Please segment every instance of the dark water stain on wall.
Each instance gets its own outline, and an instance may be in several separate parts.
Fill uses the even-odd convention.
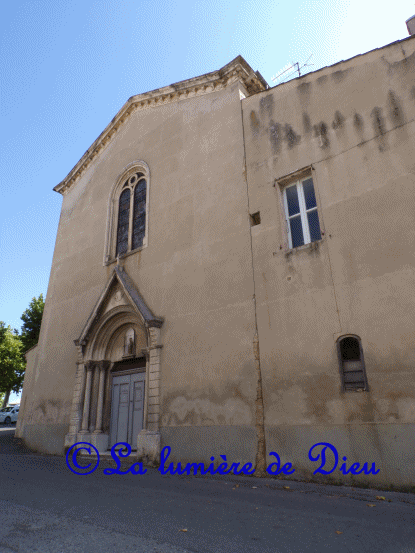
[[[320,137],[321,141],[320,147],[325,148],[329,146],[328,131],[327,125],[323,122],[321,122],[318,124],[313,126],[314,134],[315,137]]]
[[[413,73],[415,69],[415,52],[406,57],[400,60],[391,63],[384,59],[382,60],[388,64],[388,73],[396,73],[400,78],[405,79],[409,78],[413,80]],[[403,50],[404,57],[406,55]]]
[[[384,134],[386,129],[385,130],[385,126],[384,119],[382,113],[382,109],[378,107],[374,107],[371,113],[372,121],[372,123],[375,133],[376,136],[380,136]]]
[[[349,70],[338,70],[331,74],[332,79],[333,79],[336,84],[341,82],[346,76]]]
[[[357,113],[354,114],[353,122],[354,126],[357,131],[362,131],[364,126],[364,121],[362,117]]]
[[[307,411],[304,416],[307,418],[312,418],[313,416],[317,418],[316,424],[330,422],[330,416],[327,407],[327,401],[330,396],[335,385],[334,379],[327,375],[320,374],[311,377],[303,388],[307,394],[306,399]]]
[[[281,125],[278,123],[274,123],[271,119],[271,123],[269,129],[272,152],[274,155],[280,152],[281,148],[282,132]]]
[[[46,415],[47,408],[46,407],[46,401],[42,400],[37,406],[36,409],[38,409],[42,411],[43,415]]]
[[[62,401],[53,399],[45,400],[40,401],[36,408],[42,412],[43,416],[47,417],[52,415],[58,416],[62,408]]]
[[[260,123],[256,113],[253,109],[250,113],[250,122],[251,130],[254,135],[258,135],[260,126]]]
[[[389,115],[393,125],[398,126],[402,125],[404,121],[403,111],[399,99],[395,93],[391,90],[389,90],[388,95],[388,105]]]
[[[384,118],[382,114],[382,108],[376,106],[371,112],[372,124],[374,130],[375,136],[378,140],[378,148],[380,152],[385,151],[386,147],[387,147],[386,142],[386,137],[384,136],[386,129]]]
[[[312,129],[312,127],[310,118],[308,114],[304,112],[303,115],[303,125],[304,131],[307,135]]]
[[[323,85],[327,82],[328,78],[327,75],[323,75],[323,76],[318,77],[317,82],[319,85]]]
[[[346,392],[344,398],[345,400],[355,400],[352,406],[350,405],[350,401],[348,403],[348,413],[346,417],[346,423],[363,422],[375,422],[376,407],[373,403],[370,392]]]
[[[289,124],[285,124],[284,131],[285,135],[285,139],[287,142],[290,149],[294,147],[299,143],[301,139],[300,135],[296,134],[292,127]]]
[[[270,94],[260,99],[260,111],[261,117],[266,116],[270,119],[272,117],[274,104],[274,99],[273,94]]]
[[[345,119],[343,115],[342,115],[340,111],[336,111],[335,114],[334,119],[332,123],[332,128],[336,130],[342,127],[345,121]]]
[[[355,112],[353,119],[353,124],[355,131],[358,136],[360,141],[358,145],[362,145],[364,142],[363,129],[364,131],[364,122],[363,118],[360,114],[356,113]]]
[[[184,388],[177,390],[173,393],[166,394],[162,400],[162,410],[167,419],[166,426],[198,425],[199,424],[230,424],[226,420],[225,416],[228,411],[226,405],[226,401],[232,399],[238,400],[239,408],[244,407],[251,420],[254,420],[253,414],[254,406],[254,395],[249,398],[245,395],[238,384],[234,382],[224,382],[220,390],[211,386],[201,390],[197,390],[195,394]],[[249,372],[253,370],[249,365]],[[175,403],[179,398],[179,404]],[[203,411],[205,408],[207,412]],[[238,424],[234,422],[231,424]]]
[[[372,394],[369,392],[363,392],[359,394],[363,396],[363,401],[360,408],[361,409],[362,419],[363,422],[375,422],[375,418],[376,408],[373,402],[372,398]]]
[[[311,82],[304,82],[297,86],[297,92],[302,96],[302,100],[306,98],[304,97],[308,97],[311,92],[311,88],[312,86]]]

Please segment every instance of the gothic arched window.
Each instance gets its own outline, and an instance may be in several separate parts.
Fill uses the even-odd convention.
[[[128,250],[129,219],[130,207],[130,190],[131,189],[127,188],[122,191],[119,201],[118,223],[117,236],[117,240],[116,255],[126,253]]]
[[[134,162],[124,174],[118,180],[113,191],[109,207],[108,233],[105,252],[104,265],[112,262],[119,256],[134,252],[147,245],[148,220],[148,193],[149,173],[147,165],[143,162]]]
[[[132,241],[132,250],[136,249],[142,246],[145,233],[146,219],[146,180],[141,177],[135,186],[134,190],[133,209],[133,218]]]

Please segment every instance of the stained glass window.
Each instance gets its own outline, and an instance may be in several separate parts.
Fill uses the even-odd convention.
[[[120,196],[119,203],[118,222],[116,255],[122,254],[127,252],[128,248],[129,215],[130,209],[130,188],[125,188]]]
[[[136,185],[134,191],[134,201],[133,224],[132,249],[136,249],[142,246],[145,234],[146,220],[146,180],[141,178]]]

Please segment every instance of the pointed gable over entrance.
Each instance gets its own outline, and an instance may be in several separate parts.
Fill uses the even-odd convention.
[[[137,289],[129,276],[122,267],[117,265],[114,270],[94,308],[83,329],[79,338],[73,342],[78,346],[85,346],[93,333],[95,327],[103,318],[107,319],[106,314],[112,312],[117,308],[122,308],[122,306],[130,307],[138,316],[143,326],[147,329],[154,327],[159,329],[164,322],[163,318],[155,316]]]

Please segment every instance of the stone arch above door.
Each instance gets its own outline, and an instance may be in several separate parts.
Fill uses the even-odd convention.
[[[88,342],[85,346],[83,356],[85,359],[96,360],[105,359],[109,360],[113,363],[117,362],[127,356],[142,356],[141,350],[145,349],[150,345],[151,339],[148,328],[140,321],[132,307],[128,305],[121,305],[113,308],[103,315],[96,326],[95,331],[91,332]],[[133,350],[131,354],[126,349],[126,340],[132,333],[133,330],[134,338]]]
[[[154,459],[158,457],[160,446],[159,424],[160,368],[160,356],[162,345],[160,341],[160,331],[164,320],[154,315],[128,275],[120,266],[116,266],[110,278],[75,344],[78,349],[77,373],[73,399],[69,432],[65,439],[65,446],[68,447],[78,441],[79,433],[83,441],[89,441],[101,450],[106,450],[106,437],[108,433],[103,431],[103,420],[105,413],[104,398],[108,398],[111,383],[110,372],[112,365],[125,359],[146,356],[145,414],[144,429],[141,433],[141,447],[139,439],[138,449],[140,453]]]

